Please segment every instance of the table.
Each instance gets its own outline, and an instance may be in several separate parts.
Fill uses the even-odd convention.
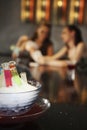
[[[40,81],[42,85],[42,90],[40,96],[46,98],[50,100],[51,104],[51,108],[42,116],[32,122],[27,123],[21,127],[20,126],[4,127],[0,126],[0,130],[6,129],[7,130],[25,130],[23,129],[30,130],[28,129],[35,130],[58,130],[67,129],[67,130],[83,129],[87,128],[87,104],[87,75],[82,74],[77,72],[75,74],[75,80],[73,81],[68,80],[67,77],[67,68],[65,67],[52,67],[44,66],[41,66],[37,67],[33,67],[29,68],[30,76],[36,80]]]
[[[45,97],[49,99],[52,105],[50,109],[45,114],[45,115],[38,119],[37,122],[42,129],[43,130],[51,130],[56,129],[54,130],[63,129],[83,129],[87,128],[87,121],[86,123],[87,117],[87,79],[87,75],[83,73],[78,73],[76,70],[75,75],[75,80],[73,81],[69,81],[67,78],[67,68],[59,67],[54,67],[40,66],[38,67],[34,67],[30,68],[31,75],[37,80],[39,80],[42,84],[42,91],[41,96]]]

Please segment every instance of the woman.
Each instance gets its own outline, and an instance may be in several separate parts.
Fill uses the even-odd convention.
[[[82,38],[81,32],[79,28],[77,26],[73,25],[69,25],[65,26],[62,32],[62,33],[61,37],[63,41],[65,44],[63,48],[57,53],[54,55],[50,57],[43,57],[39,59],[39,63],[44,64],[52,65],[56,66],[60,65],[58,66],[68,66],[66,65],[70,62],[76,63],[83,57],[84,57],[85,52],[86,50],[85,51],[86,48]],[[64,56],[66,55],[68,57],[64,60],[57,60],[63,57]]]
[[[37,49],[41,51],[39,52],[41,52],[43,56],[52,56],[53,54],[53,45],[50,39],[51,29],[51,28],[50,24],[49,24],[45,22],[44,22],[40,24],[36,30],[33,36],[32,35],[32,39],[31,37],[29,40],[27,36],[23,36],[20,38],[19,39],[16,45],[17,48],[19,48],[18,51],[19,49],[19,54],[15,53],[15,51],[14,51],[12,56],[14,57],[12,58],[16,58],[20,55],[20,51],[21,52],[27,51],[29,53],[30,59],[33,59],[31,55],[31,51],[33,47],[34,51]]]
[[[31,39],[33,41],[38,45],[38,49],[41,51],[42,55],[47,56],[45,55],[52,56],[53,54],[53,45],[50,39],[51,31],[51,25],[48,23],[44,22],[40,24],[36,30],[36,31]]]

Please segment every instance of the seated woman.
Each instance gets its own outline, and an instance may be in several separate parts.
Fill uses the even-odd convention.
[[[50,57],[48,57],[40,56],[40,53],[37,61],[40,64],[44,64],[56,66],[68,66],[66,65],[70,62],[77,63],[81,58],[85,56],[86,48],[86,47],[83,41],[80,29],[77,26],[73,25],[68,25],[66,26],[65,26],[62,32],[62,36],[61,34],[62,39],[65,44],[63,48],[57,53],[54,55]],[[64,60],[58,60],[62,57],[66,55],[68,57]],[[31,53],[32,55],[34,50],[32,48]]]
[[[14,49],[12,56],[15,60],[18,56],[19,58],[22,51],[23,52],[27,51],[29,55],[28,59],[29,58],[31,60],[35,60],[32,56],[31,51],[34,50],[32,51],[36,52],[36,50],[40,50],[40,54],[41,52],[43,56],[52,56],[53,54],[53,45],[50,39],[51,29],[51,28],[50,24],[49,24],[45,22],[44,22],[40,24],[36,30],[33,36],[31,36],[33,37],[29,39],[27,36],[24,36],[20,37],[16,45],[16,48],[18,49]]]

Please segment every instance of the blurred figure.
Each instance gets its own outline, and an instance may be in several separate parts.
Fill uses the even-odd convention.
[[[38,49],[41,51],[42,55],[46,55],[51,56],[53,55],[53,45],[51,39],[50,41],[51,31],[51,25],[49,23],[43,22],[38,26],[38,27],[35,32],[31,39],[33,41],[38,45]]]
[[[72,61],[74,60],[78,61],[83,55],[84,57],[84,51],[85,45],[83,41],[81,32],[79,28],[77,26],[73,25],[68,25],[65,27],[64,28],[62,32],[61,37],[63,41],[65,44],[65,45],[57,54],[53,56],[53,59],[58,59],[64,56],[65,55],[67,55],[67,58]]]
[[[73,25],[69,25],[65,26],[62,32],[61,37],[63,41],[65,44],[63,48],[51,58],[54,60],[56,60],[61,58],[66,55],[67,56],[66,60],[64,60],[58,63],[58,60],[57,63],[55,62],[53,63],[62,65],[67,65],[67,61],[78,62],[81,58],[85,56],[85,52],[86,52],[85,48],[86,48],[82,38],[82,35],[80,30],[77,26]]]
[[[45,63],[49,65],[60,66],[68,66],[66,65],[70,62],[74,62],[77,63],[81,58],[85,56],[86,48],[82,38],[81,32],[79,28],[77,26],[73,25],[68,25],[66,26],[65,26],[62,32],[61,37],[63,41],[65,44],[63,48],[57,53],[51,57],[46,57],[44,58],[43,56],[43,63]],[[60,60],[60,57],[61,59],[64,55],[65,56],[66,54],[67,58],[63,60]]]
[[[33,60],[39,64],[44,64],[54,66],[66,66],[70,63],[68,62],[76,63],[83,57],[85,56],[86,48],[82,38],[81,32],[79,28],[77,26],[73,25],[69,25],[65,26],[62,32],[61,37],[63,41],[65,44],[64,46],[59,52],[52,56],[49,56],[53,54],[53,50],[52,45],[50,42],[49,38],[50,34],[50,29],[48,25],[49,24],[44,24],[40,26],[39,27],[36,32],[34,36],[32,37],[30,41],[26,42],[25,47],[24,45],[24,49],[28,52],[29,52],[29,53]],[[67,58],[63,60],[59,60],[64,56],[65,56],[66,54]],[[44,52],[46,51],[48,56],[47,57],[46,55],[45,57],[43,52]],[[39,49],[43,46],[41,45],[45,46],[43,47],[44,49]],[[50,43],[50,46],[48,47],[49,44],[46,43]],[[45,43],[43,44],[40,43]],[[38,34],[38,38],[37,36]],[[45,50],[43,51],[41,50]],[[41,42],[42,41],[44,42]],[[49,49],[46,49],[47,48]]]
[[[14,59],[18,57],[19,57],[20,53],[26,51],[28,52],[30,59],[35,60],[35,59],[34,55],[37,55],[37,53],[33,54],[35,53],[34,52],[36,52],[36,50],[40,50],[39,53],[40,53],[44,56],[51,56],[53,53],[53,45],[50,39],[51,29],[51,25],[45,22],[44,22],[40,24],[36,30],[34,34],[30,39],[26,36],[24,36],[20,37],[16,45],[16,49],[14,49],[12,56]],[[34,53],[30,53],[32,52],[33,52]]]
[[[43,56],[40,51],[37,51],[37,53],[32,53],[35,52],[34,48],[31,48],[33,49],[28,51],[30,51],[32,56],[35,60],[37,62],[40,64],[45,64],[53,66],[66,66],[71,62],[76,64],[81,58],[85,56],[86,48],[82,38],[81,32],[79,28],[77,26],[73,25],[69,25],[65,26],[63,30],[61,35],[62,39],[65,44],[63,48],[57,53],[55,55],[48,57],[50,56],[46,57],[48,56]],[[60,60],[60,57],[61,59],[64,55],[65,56],[66,54],[67,58],[63,60]],[[28,46],[27,49],[29,49]]]

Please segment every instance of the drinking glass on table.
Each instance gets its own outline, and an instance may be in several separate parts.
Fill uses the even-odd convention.
[[[70,61],[66,62],[68,63],[67,67],[68,67],[67,75],[69,80],[74,80],[75,78],[75,71],[76,61]]]

